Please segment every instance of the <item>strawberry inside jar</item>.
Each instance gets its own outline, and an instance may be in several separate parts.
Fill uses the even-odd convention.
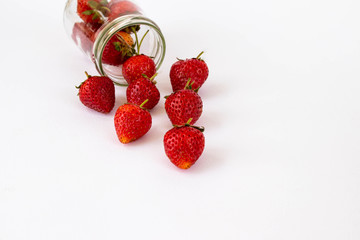
[[[143,54],[149,56],[154,62],[157,69],[159,69],[165,56],[165,52],[166,46],[164,37],[158,25],[150,19],[145,16],[139,6],[132,1],[128,0],[68,0],[64,12],[64,23],[66,31],[75,43],[91,60],[100,74],[109,77],[115,82],[126,85],[122,72],[122,66],[130,57]]]

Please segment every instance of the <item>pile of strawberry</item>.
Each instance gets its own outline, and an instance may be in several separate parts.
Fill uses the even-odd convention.
[[[171,66],[170,77],[173,90],[173,93],[166,97],[165,108],[167,114],[174,127],[166,132],[163,140],[165,152],[168,157],[173,164],[182,169],[186,169],[192,166],[199,158],[204,150],[205,140],[203,133],[204,128],[195,126],[194,125],[201,115],[203,110],[203,103],[198,91],[207,78],[208,74],[208,68],[205,62],[200,57],[183,60],[179,60]],[[126,80],[129,84],[126,90],[127,103],[120,106],[117,110],[114,117],[114,123],[117,136],[121,143],[126,144],[136,140],[145,135],[150,129],[152,125],[152,118],[150,112],[158,103],[160,98],[160,93],[155,84],[156,70],[154,62],[149,56],[143,55],[137,55],[129,58],[124,64],[123,74]],[[113,109],[115,102],[115,89],[113,81],[109,78],[105,76],[90,76],[86,73],[88,78],[78,87],[80,100],[84,105],[99,112],[108,113]]]
[[[139,7],[130,1],[124,0],[112,0],[109,2],[106,0],[77,0],[77,14],[80,18],[80,21],[74,24],[72,32],[72,38],[79,47],[86,53],[91,54],[94,42],[98,34],[98,30],[106,23],[126,14],[130,14],[139,13]],[[103,53],[102,62],[109,65],[116,66],[122,65],[127,59],[135,54],[134,49],[134,41],[131,35],[134,31],[139,31],[140,27],[135,25],[133,28],[127,28],[117,32],[108,42],[105,47]]]
[[[140,27],[134,26],[120,31],[111,38],[104,50],[103,61],[115,65],[122,64],[122,74],[127,83],[126,96],[127,102],[117,108],[114,118],[115,131],[120,142],[126,144],[134,141],[145,135],[150,129],[152,125],[152,117],[150,112],[160,101],[160,92],[156,86],[156,66],[152,57],[140,53],[141,45],[148,32],[139,40],[137,33]],[[193,126],[201,116],[203,109],[203,103],[198,91],[207,79],[209,70],[205,61],[201,59],[202,52],[195,58],[180,60],[174,63],[170,70],[170,79],[173,91],[170,95],[165,97],[165,110],[173,126],[164,136],[163,142],[166,155],[174,165],[182,169],[188,169],[198,160],[204,150],[205,140],[203,133],[204,127]],[[115,89],[114,82],[106,76],[90,76],[86,71],[87,79],[78,86],[80,100],[85,106],[102,113],[110,113],[115,106]],[[89,24],[95,25],[100,24],[104,16],[110,19],[113,12],[119,13],[121,8],[114,8],[114,4],[108,5],[107,0],[78,0],[78,15]],[[131,32],[135,35],[135,43],[130,35]],[[111,1],[124,4],[129,1]],[[112,49],[117,49],[115,53]],[[83,1],[87,3],[82,5]]]

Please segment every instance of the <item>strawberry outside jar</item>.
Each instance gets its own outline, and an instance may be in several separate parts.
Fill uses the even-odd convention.
[[[109,77],[115,82],[122,85],[127,85],[122,75],[122,64],[130,57],[136,54],[145,54],[153,59],[157,69],[159,69],[164,59],[165,55],[166,46],[164,37],[158,25],[150,19],[144,16],[143,12],[133,1],[125,0],[68,0],[64,12],[64,25],[67,33],[75,43],[94,63],[99,73]]]

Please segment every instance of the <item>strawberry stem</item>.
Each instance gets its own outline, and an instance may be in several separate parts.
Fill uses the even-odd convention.
[[[85,73],[88,79],[89,78],[92,76],[90,75],[85,71]]]
[[[189,78],[184,88],[185,89],[187,89],[188,88],[190,84],[191,78]]]
[[[140,48],[144,39],[147,34],[148,34],[149,30],[147,30],[146,33],[145,33],[140,41],[139,45],[138,46],[138,54],[140,54]]]
[[[107,7],[106,6],[102,6],[100,9],[101,11],[102,9],[102,11],[105,15],[109,14],[111,10]]]
[[[146,32],[141,39],[139,43],[139,41],[136,29],[133,25],[133,27],[131,27],[131,29],[135,36],[136,41],[135,45],[136,43],[137,50],[136,55],[140,55],[140,48],[144,39],[147,34],[148,34],[149,30],[146,31]]]
[[[150,99],[146,99],[139,107],[143,109],[143,107],[149,100]]]
[[[157,73],[155,73],[149,80],[154,84],[158,83],[153,79],[159,74]]]
[[[203,50],[196,58],[196,59],[200,59],[201,55],[205,52]]]
[[[74,86],[77,88],[75,89],[80,89],[82,84],[84,84],[84,82],[88,79],[91,78],[91,74],[90,76],[85,70],[85,73],[87,77],[87,79],[86,80],[82,82],[81,82],[79,86]],[[79,93],[78,94],[79,96]]]
[[[157,73],[155,73],[150,79],[146,74],[142,74],[142,76],[150,81],[154,84],[158,83],[155,81],[154,82],[154,78],[159,74]]]
[[[137,50],[136,55],[139,55],[139,48],[140,50],[139,46],[138,37],[136,29],[133,25],[131,28],[131,29],[135,36],[136,41],[135,44],[137,46]]]
[[[195,81],[191,82],[191,78],[189,78],[184,88],[185,89],[190,89],[191,90],[192,89],[192,85],[194,82]]]

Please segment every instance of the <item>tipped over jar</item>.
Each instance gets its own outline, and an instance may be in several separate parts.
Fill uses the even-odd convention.
[[[122,74],[122,66],[125,61],[132,56],[139,54],[147,55],[153,59],[157,69],[159,69],[164,59],[165,55],[166,46],[164,37],[158,25],[144,15],[142,10],[133,1],[125,0],[68,0],[64,12],[64,25],[67,33],[75,43],[94,63],[96,68],[101,75],[107,76],[117,83],[127,85]]]

